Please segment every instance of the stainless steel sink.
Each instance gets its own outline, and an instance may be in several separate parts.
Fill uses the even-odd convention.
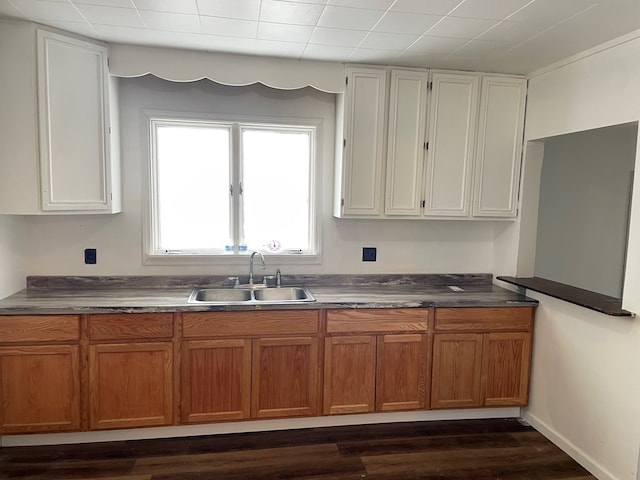
[[[298,302],[311,301],[316,301],[304,287],[282,287],[280,288],[269,288],[257,290],[254,291],[254,297],[256,301],[265,302],[289,302],[294,301]]]
[[[274,287],[272,288],[258,288],[254,289],[244,288],[194,288],[191,293],[188,299],[188,303],[195,304],[210,304],[214,305],[239,304],[263,304],[267,303],[271,304],[288,303],[313,302],[316,300],[305,287]]]

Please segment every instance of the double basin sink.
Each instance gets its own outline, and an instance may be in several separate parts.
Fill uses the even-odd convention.
[[[189,296],[188,303],[193,304],[202,304],[221,305],[232,304],[236,305],[243,304],[267,304],[290,303],[313,302],[316,300],[305,287],[289,287],[237,288],[194,288]]]

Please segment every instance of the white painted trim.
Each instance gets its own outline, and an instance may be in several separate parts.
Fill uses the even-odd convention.
[[[603,43],[594,47],[554,63],[548,65],[532,72],[526,75],[527,79],[531,79],[548,73],[602,52],[632,41],[640,37],[640,29]]]
[[[596,477],[600,480],[619,480],[609,472],[600,464],[565,437],[534,415],[523,409],[523,413],[522,418],[540,433],[561,449]]]
[[[520,418],[520,408],[512,408],[498,408],[420,411],[373,414],[366,414],[270,420],[165,427],[89,432],[16,435],[0,437],[0,447],[48,445],[130,440],[195,436],[297,429],[338,426],[401,422],[502,418]]]

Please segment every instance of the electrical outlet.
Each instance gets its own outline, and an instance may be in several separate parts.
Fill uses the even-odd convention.
[[[84,263],[87,264],[96,264],[97,262],[97,252],[95,248],[88,248],[84,250]]]
[[[362,252],[362,261],[365,262],[375,262],[376,260],[376,255],[377,251],[376,247],[363,247]]]

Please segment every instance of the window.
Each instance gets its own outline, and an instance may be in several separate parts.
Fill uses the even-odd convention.
[[[256,250],[277,255],[316,255],[314,168],[316,127],[311,125],[270,124],[151,118],[151,191],[150,256],[167,256],[238,255]]]

